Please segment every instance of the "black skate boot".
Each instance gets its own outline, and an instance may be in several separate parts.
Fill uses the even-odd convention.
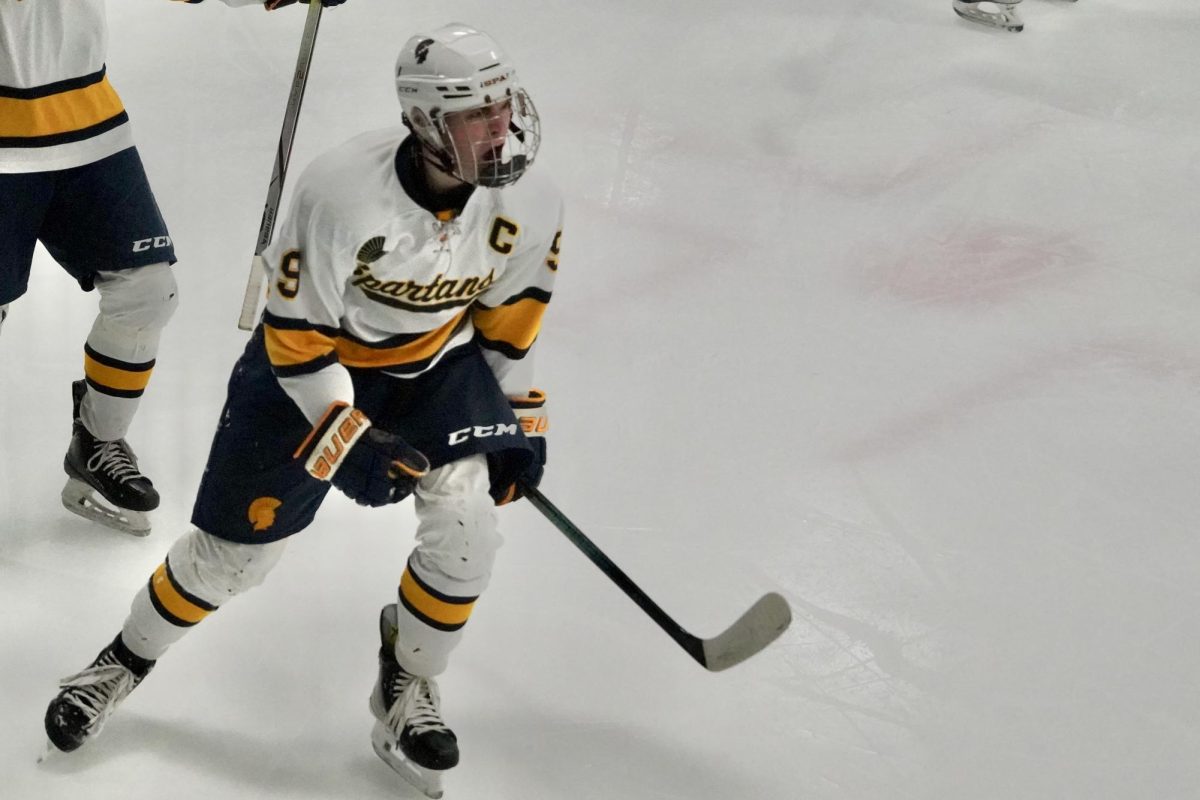
[[[60,692],[48,706],[44,721],[46,732],[53,747],[62,752],[72,752],[98,733],[121,701],[135,688],[154,666],[155,662],[141,658],[129,651],[118,635],[114,641],[102,650],[89,667],[60,681]]]
[[[385,763],[430,798],[440,798],[442,794],[442,773],[458,764],[459,751],[455,735],[443,722],[440,712],[440,696],[434,679],[416,676],[406,671],[395,658],[394,647],[397,635],[397,609],[394,603],[383,608],[380,617],[381,647],[379,653],[379,676],[370,700],[370,707],[377,721],[372,732],[372,743],[376,752]]]
[[[73,437],[63,464],[69,479],[61,494],[63,505],[71,512],[124,532],[144,536],[150,532],[149,521],[145,513],[158,507],[160,499],[150,480],[139,472],[135,456],[124,439],[106,442],[96,439],[80,420],[80,406],[87,388],[83,380],[72,383],[74,410]]]

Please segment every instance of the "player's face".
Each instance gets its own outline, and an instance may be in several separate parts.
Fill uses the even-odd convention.
[[[508,137],[512,114],[511,100],[506,99],[493,104],[469,110],[447,114],[445,118],[445,129],[462,174],[467,177],[479,174],[483,166],[499,160]]]

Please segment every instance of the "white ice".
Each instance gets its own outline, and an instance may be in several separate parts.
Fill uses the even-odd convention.
[[[491,31],[514,56],[544,118],[545,145],[535,168],[555,175],[570,208],[560,278],[542,338],[538,382],[550,392],[554,425],[545,491],[685,627],[711,636],[766,591],[781,590],[797,613],[790,631],[760,657],[716,676],[697,667],[526,503],[502,512],[507,546],[442,685],[446,716],[460,735],[464,762],[446,778],[448,800],[1064,800],[1170,800],[1200,797],[1200,269],[1200,13],[1192,0],[1028,0],[1024,34],[998,33],[958,20],[946,0],[540,3],[352,1],[325,14],[292,169],[353,134],[399,121],[389,76],[398,46],[412,32],[458,18]],[[392,597],[414,531],[410,507],[370,512],[333,496],[266,583],[189,632],[86,749],[37,767],[43,712],[59,678],[80,668],[117,632],[132,596],[186,525],[230,369],[246,338],[235,327],[304,13],[113,0],[109,63],[178,249],[182,301],[130,440],[166,498],[144,541],[96,528],[58,508],[73,380],[95,305],[39,250],[32,283],[0,335],[0,797],[33,800],[125,798],[413,798],[369,748],[378,608]]]

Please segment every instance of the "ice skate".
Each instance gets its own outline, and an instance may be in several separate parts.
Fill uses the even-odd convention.
[[[135,456],[124,439],[108,442],[97,440],[82,423],[78,412],[87,387],[85,381],[75,381],[72,386],[74,406],[74,419],[72,440],[64,460],[68,480],[61,493],[62,504],[71,512],[115,529],[138,536],[146,536],[150,531],[150,523],[146,513],[159,505],[159,496],[149,479],[140,473]]]
[[[1023,22],[1018,15],[1016,7],[1022,0],[997,0],[993,2],[989,0],[953,0],[954,11],[961,17],[970,21],[996,28],[1016,32],[1023,30]]]
[[[397,632],[397,609],[393,603],[383,608],[380,618],[381,647],[379,655],[380,670],[378,680],[370,699],[370,708],[377,720],[372,732],[372,743],[375,751],[385,763],[428,797],[437,799],[443,796],[442,773],[458,764],[459,752],[455,735],[444,723],[440,714],[440,697],[434,679],[415,676],[404,670],[395,658],[394,649]]]
[[[60,692],[48,706],[44,722],[50,745],[48,752],[72,752],[99,733],[109,717],[124,698],[140,683],[153,667],[155,662],[140,658],[127,649],[118,636],[112,643],[104,648],[87,668],[60,681]]]

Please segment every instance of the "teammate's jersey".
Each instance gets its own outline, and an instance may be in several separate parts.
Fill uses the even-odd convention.
[[[0,173],[35,172],[65,169],[91,163],[134,145],[128,119],[121,100],[107,79],[105,64],[107,33],[104,0],[0,0]],[[261,4],[261,0],[225,0],[227,5]]]
[[[450,349],[477,340],[506,395],[524,397],[530,387],[531,371],[518,369],[536,340],[557,272],[562,215],[561,194],[536,170],[504,189],[475,188],[458,217],[429,212],[405,193],[396,170],[397,151],[408,131],[396,128],[361,135],[318,158],[298,180],[287,216],[276,239],[263,255],[272,269],[264,326],[267,351],[276,375],[310,421],[335,400],[353,401],[343,367],[375,368],[403,378],[427,371]]]

